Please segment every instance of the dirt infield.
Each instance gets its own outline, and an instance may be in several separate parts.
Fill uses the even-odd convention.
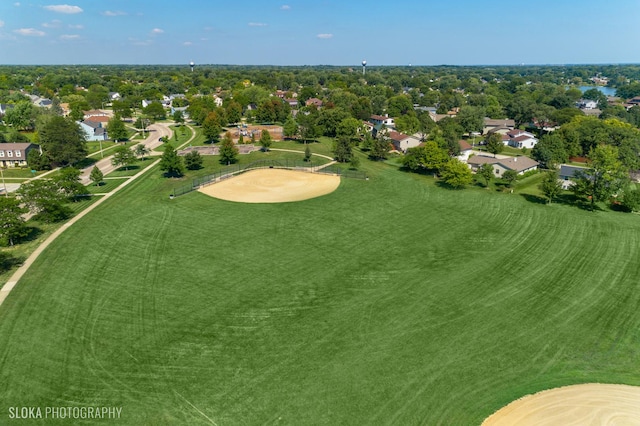
[[[605,384],[582,384],[551,389],[521,398],[504,407],[483,421],[482,426],[543,426],[562,425],[567,426],[590,425],[640,425],[640,387],[623,385]]]
[[[199,189],[200,192],[213,197],[229,201],[251,203],[274,203],[300,201],[318,197],[335,191],[340,183],[340,176],[327,175],[282,169],[261,169],[250,171],[217,183]]]

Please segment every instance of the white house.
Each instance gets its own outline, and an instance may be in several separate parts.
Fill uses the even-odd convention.
[[[370,122],[374,124],[374,126],[379,125],[383,125],[387,127],[388,128],[395,128],[395,124],[394,119],[388,116],[388,114],[383,115],[385,116],[377,115],[372,115],[370,119]]]
[[[213,95],[214,103],[215,103],[217,107],[221,107],[223,104],[223,99],[216,95]]]
[[[460,148],[460,153],[457,157],[459,161],[466,163],[467,163],[469,159],[473,149],[471,145],[469,145],[466,141],[462,140],[461,139],[458,143]]]
[[[596,109],[598,105],[598,102],[593,100],[585,99],[580,99],[576,104],[578,108],[585,110],[589,110]]]
[[[506,141],[503,136],[503,144],[519,149],[523,148],[532,149],[538,143],[538,139],[531,133],[519,130],[514,130],[505,135],[507,136]]]
[[[419,139],[405,134],[394,131],[390,131],[389,136],[394,147],[398,151],[405,153],[410,148],[417,147],[421,143]]]

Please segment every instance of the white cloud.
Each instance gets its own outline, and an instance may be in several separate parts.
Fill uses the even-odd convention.
[[[194,44],[190,41],[186,41],[182,44],[185,46],[190,46]]]
[[[0,20],[0,28],[4,26],[5,22],[4,24],[4,21]]]
[[[62,22],[63,21],[57,20],[52,20],[51,22],[47,22],[42,24],[43,27],[48,28],[58,28],[61,26]]]
[[[44,8],[50,11],[67,14],[75,14],[83,12],[83,9],[77,6],[69,5],[65,4],[63,5],[52,5],[44,6]]]
[[[60,39],[64,40],[68,40],[79,39],[80,37],[79,35],[73,34],[65,34],[60,36]]]
[[[324,39],[329,39],[333,37],[333,34],[327,33],[317,34],[317,38]]]
[[[284,4],[286,5],[283,5],[279,8],[282,10],[290,10],[291,8],[291,6]]]
[[[164,33],[164,30],[163,30],[159,28],[155,28],[150,32],[155,35],[156,35]]]
[[[252,27],[265,27],[268,25],[265,23],[249,22],[248,25]]]
[[[14,5],[16,7],[20,7],[21,5],[21,3],[19,2],[15,2]]]
[[[84,29],[84,25],[80,24],[75,24],[77,25],[71,24],[69,24],[68,27],[72,29]]]
[[[123,16],[127,15],[127,13],[122,11],[112,11],[108,10],[101,13],[104,16],[112,17],[119,16]]]
[[[14,32],[20,35],[27,36],[44,36],[45,32],[32,28],[23,28],[19,29],[14,31]]]

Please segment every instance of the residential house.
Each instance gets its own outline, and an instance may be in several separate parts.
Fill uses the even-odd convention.
[[[305,105],[308,106],[314,105],[316,108],[320,109],[323,105],[323,101],[317,98],[310,98],[306,100]]]
[[[78,122],[84,132],[87,141],[92,141],[107,140],[108,136],[106,128],[102,127],[102,123],[89,120],[85,120],[81,122]]]
[[[482,134],[494,133],[495,132],[502,134],[506,134],[510,131],[515,129],[515,121],[512,119],[496,119],[484,118],[484,125]]]
[[[0,167],[6,168],[9,167],[27,167],[27,157],[30,151],[35,149],[42,153],[40,146],[32,143],[0,143]]]
[[[598,105],[598,102],[594,100],[586,99],[581,99],[576,102],[576,106],[581,109],[584,110],[589,110],[596,109]]]
[[[372,115],[370,119],[370,121],[374,126],[379,125],[383,125],[387,127],[388,128],[395,128],[395,124],[394,119],[388,116],[388,114],[383,115],[385,116],[377,115]]]
[[[285,102],[289,104],[290,107],[295,109],[296,108],[298,107],[298,100],[294,98],[290,98],[292,99],[284,99]]]
[[[539,163],[528,157],[524,156],[501,158],[497,158],[480,155],[469,157],[467,163],[473,172],[477,172],[480,167],[484,164],[492,164],[496,176],[500,177],[508,170],[514,170],[520,175],[532,170],[536,170]]]
[[[640,96],[636,96],[626,101],[624,105],[627,110],[634,106],[640,106]]]
[[[473,149],[471,145],[467,144],[469,143],[463,140],[459,140],[458,143],[460,149],[460,153],[457,157],[459,161],[466,163],[467,163],[469,159]]]
[[[189,118],[188,107],[171,107],[171,115],[175,114],[175,112],[181,111],[182,113],[182,115],[185,120]]]
[[[108,96],[110,100],[110,101],[119,100],[121,99],[121,95],[117,92],[110,92],[109,91]]]
[[[214,101],[217,107],[222,107],[223,103],[223,99],[216,95],[213,95]]]
[[[574,177],[577,172],[583,172],[588,169],[584,168],[586,167],[573,166],[562,164],[559,171],[559,179],[562,185],[562,188],[566,190],[571,188],[574,184]]]
[[[524,148],[531,149],[538,143],[538,139],[531,133],[519,130],[514,130],[503,136],[503,143],[509,146],[520,149]],[[508,139],[505,141],[505,135]]]
[[[404,153],[410,148],[417,147],[421,143],[419,139],[413,136],[411,136],[398,132],[394,131],[390,131],[389,136],[394,147],[398,151]]]
[[[93,117],[108,117],[110,116],[109,112],[102,110],[90,110],[88,111],[84,111],[84,117],[83,115],[84,120],[90,119]]]

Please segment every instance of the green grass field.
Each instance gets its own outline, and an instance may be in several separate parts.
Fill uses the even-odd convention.
[[[0,308],[0,423],[6,422],[8,406],[122,406],[122,425],[379,424],[476,425],[501,406],[526,394],[557,386],[589,382],[640,384],[640,290],[640,221],[637,215],[585,211],[571,206],[534,204],[521,195],[481,190],[452,191],[437,186],[430,177],[401,172],[395,167],[362,161],[371,180],[344,179],[335,193],[303,202],[278,204],[240,204],[213,199],[196,192],[170,200],[166,196],[177,182],[163,178],[157,169],[131,184],[62,234],[41,256]]]

